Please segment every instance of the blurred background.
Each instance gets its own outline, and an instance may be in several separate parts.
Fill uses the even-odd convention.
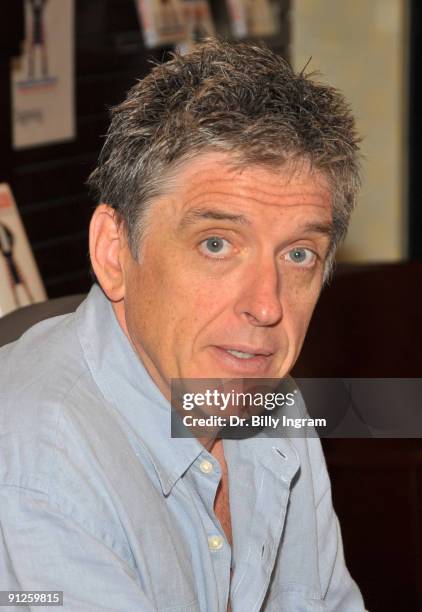
[[[296,376],[340,377],[421,377],[422,229],[421,184],[419,180],[419,137],[422,133],[422,69],[418,59],[422,50],[422,6],[415,0],[202,0],[17,0],[2,3],[0,34],[0,316],[27,303],[88,292],[91,283],[87,251],[88,222],[96,203],[90,199],[85,182],[96,161],[108,124],[109,108],[123,99],[128,88],[150,71],[150,59],[165,60],[177,44],[184,51],[207,33],[265,42],[299,69],[321,72],[318,77],[341,89],[350,102],[363,138],[363,183],[360,199],[331,284],[323,292],[295,372]],[[352,575],[361,587],[369,611],[422,610],[422,448],[419,431],[413,439],[360,439],[324,440],[335,505],[343,529],[346,558]]]

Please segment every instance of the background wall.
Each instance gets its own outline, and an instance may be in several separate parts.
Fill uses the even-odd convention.
[[[291,59],[296,69],[302,69],[312,57],[307,70],[320,70],[328,82],[342,90],[351,104],[358,122],[358,128],[364,139],[362,149],[365,158],[364,162],[363,187],[359,203],[353,217],[348,237],[339,255],[341,261],[393,261],[405,258],[407,250],[407,139],[406,131],[407,91],[408,1],[404,0],[362,0],[347,1],[329,0],[294,0],[291,11]]]
[[[18,40],[16,29],[20,22],[16,13],[23,0],[14,0],[5,7],[0,25],[0,106],[2,120],[0,124],[0,181],[9,182],[13,191],[49,298],[88,291],[92,281],[89,271],[87,238],[89,220],[96,203],[89,197],[85,183],[96,162],[109,121],[109,108],[125,98],[126,91],[150,70],[150,59],[165,60],[172,46],[146,50],[143,42],[134,0],[75,0],[75,69],[76,137],[74,141],[16,151],[12,149],[10,130],[10,53],[1,54],[3,44],[8,32],[13,31],[14,39]],[[269,39],[268,44],[279,54],[286,55],[289,37],[287,13],[290,0],[278,0],[280,7],[280,35]],[[223,0],[210,0],[210,5],[219,33],[229,33],[229,21],[226,4]]]

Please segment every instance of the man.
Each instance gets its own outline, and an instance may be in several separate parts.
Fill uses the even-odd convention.
[[[97,168],[90,179],[100,198],[90,226],[90,256],[98,283],[75,314],[42,322],[0,353],[1,422],[0,511],[3,539],[0,561],[0,589],[63,590],[65,610],[112,610],[232,612],[321,610],[363,612],[362,599],[345,566],[337,520],[332,507],[330,486],[319,442],[316,438],[257,438],[217,440],[205,447],[196,437],[170,437],[170,387],[172,379],[225,378],[277,378],[287,376],[298,356],[311,315],[354,204],[358,182],[357,138],[352,117],[340,93],[298,74],[270,51],[250,44],[209,41],[155,69],[129,92],[126,101],[116,108]]]

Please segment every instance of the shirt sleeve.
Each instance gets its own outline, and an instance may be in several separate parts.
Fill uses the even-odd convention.
[[[346,566],[339,522],[333,507],[330,482],[321,445],[319,438],[316,437],[308,440],[308,447],[313,474],[315,494],[319,566],[321,587],[324,600],[324,611],[329,612],[365,612],[365,607],[360,590],[352,578]]]
[[[130,563],[114,551],[112,539],[107,545],[107,538],[100,539],[90,532],[85,524],[67,515],[43,493],[22,487],[2,485],[0,489],[0,590],[63,591],[63,611],[92,612],[117,611],[156,612],[157,608],[146,596],[140,580]],[[50,607],[39,606],[26,608],[33,611],[51,610]]]
[[[318,539],[321,581],[325,588],[324,609],[328,612],[365,612],[365,606],[359,589],[349,573],[345,563],[341,533],[339,523],[333,508],[331,498],[331,490],[329,489],[321,500],[317,509],[318,523]]]

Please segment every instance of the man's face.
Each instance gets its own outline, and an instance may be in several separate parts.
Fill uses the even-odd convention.
[[[148,218],[148,228],[138,262],[134,259],[126,247],[124,258],[125,298],[115,308],[117,316],[148,371],[167,398],[171,378],[277,378],[285,376],[292,368],[299,354],[309,322],[322,285],[325,259],[329,250],[332,215],[330,190],[323,176],[305,170],[294,173],[254,166],[241,170],[232,168],[228,155],[207,152],[186,164],[177,176],[175,190],[153,202]]]

